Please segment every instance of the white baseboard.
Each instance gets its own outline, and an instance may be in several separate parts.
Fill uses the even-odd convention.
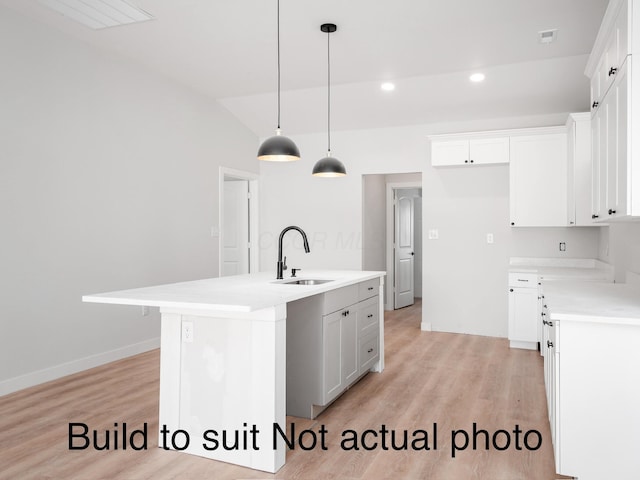
[[[432,331],[432,326],[431,322],[421,322],[421,330],[424,331]]]
[[[145,341],[82,358],[25,374],[20,376],[8,379],[0,382],[0,396],[6,395],[10,393],[76,373],[124,358],[158,348],[160,347],[160,337],[156,337]]]

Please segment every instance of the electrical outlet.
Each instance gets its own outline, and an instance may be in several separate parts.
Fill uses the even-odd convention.
[[[559,250],[563,252],[566,251],[566,243],[564,242],[560,242],[559,245]]]
[[[182,342],[185,343],[192,343],[193,341],[193,323],[191,322],[183,322],[182,325]]]
[[[487,233],[486,236],[486,240],[487,244],[493,244],[494,242],[494,235],[491,233]]]

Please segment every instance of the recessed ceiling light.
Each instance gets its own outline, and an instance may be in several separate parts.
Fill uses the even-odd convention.
[[[82,1],[74,0],[38,0],[40,4],[50,8],[67,17],[93,29],[98,29],[140,22],[153,19],[150,14],[124,0],[86,0]]]
[[[395,90],[395,84],[394,84],[390,82],[384,82],[386,83],[382,83],[380,87],[383,91],[391,91]]]
[[[485,77],[486,76],[482,73],[473,73],[469,78],[470,81],[475,82],[480,82],[484,81]]]

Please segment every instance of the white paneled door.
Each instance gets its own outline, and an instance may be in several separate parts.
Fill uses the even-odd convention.
[[[248,180],[224,180],[224,198],[223,231],[222,239],[223,243],[223,256],[222,275],[226,276],[244,274],[249,272],[249,209]]]
[[[414,304],[414,262],[415,258],[414,243],[414,200],[413,196],[406,195],[400,190],[396,190],[396,200],[394,204],[395,230],[395,247],[394,251],[395,261],[395,309],[408,306]]]

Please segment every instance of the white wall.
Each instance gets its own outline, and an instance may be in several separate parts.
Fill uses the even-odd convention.
[[[508,166],[476,166],[472,168],[432,168],[428,160],[427,135],[431,134],[565,124],[566,115],[545,116],[411,126],[395,128],[332,132],[332,153],[345,163],[349,176],[335,180],[311,177],[312,165],[325,154],[326,133],[292,136],[301,150],[302,161],[286,164],[261,164],[261,266],[263,270],[275,270],[277,235],[285,225],[299,224],[310,237],[312,254],[304,255],[298,238],[290,238],[284,248],[291,265],[310,268],[362,269],[362,175],[423,172],[423,229],[439,228],[440,240],[434,241],[423,237],[423,323],[437,330],[505,337],[507,333],[507,274],[509,255],[526,256],[527,246],[533,251],[541,237],[517,242],[515,252],[509,220]],[[556,241],[557,233],[542,233],[551,245]],[[576,239],[567,236],[568,253],[572,252]],[[486,244],[486,233],[494,233],[495,244]],[[591,251],[590,241],[586,240],[580,251]]]
[[[600,231],[601,227],[551,227],[549,228],[512,228],[512,242],[510,255],[517,257],[569,258],[599,258]],[[566,250],[562,252],[559,247],[560,242],[564,242]]]
[[[0,294],[2,307],[0,343],[0,394],[158,345],[159,323],[157,311],[143,318],[140,308],[80,303],[83,294],[218,276],[218,240],[211,237],[210,227],[218,224],[218,165],[257,172],[257,138],[219,105],[127,61],[104,53],[40,24],[25,19],[11,10],[0,7],[0,57],[3,63],[0,78],[0,211],[2,239],[0,254]]]
[[[609,263],[613,264],[615,279],[616,282],[624,283],[626,279],[626,273],[629,272],[640,274],[640,224],[634,222],[632,223],[611,223],[608,230]]]

